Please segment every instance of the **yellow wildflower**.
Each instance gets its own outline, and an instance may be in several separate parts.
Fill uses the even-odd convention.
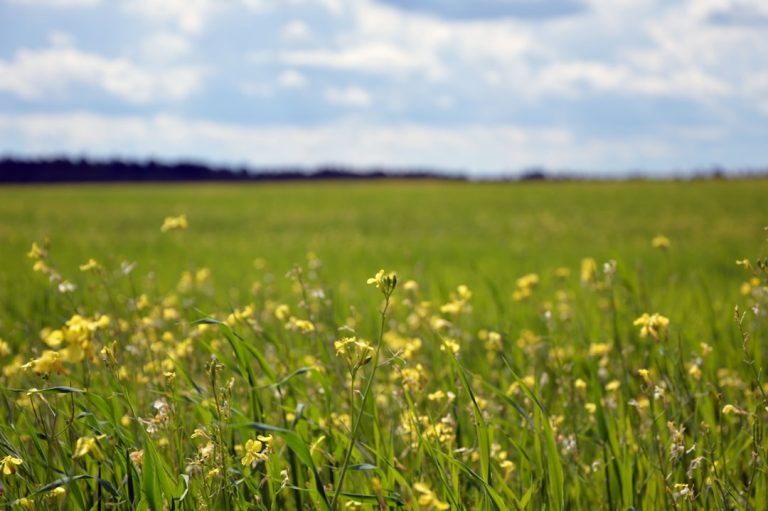
[[[281,304],[276,307],[274,313],[275,317],[280,321],[284,321],[288,318],[290,313],[290,307],[286,304]]]
[[[284,327],[288,330],[295,331],[299,331],[303,333],[309,333],[314,332],[315,328],[314,324],[310,321],[297,318],[291,315]]]
[[[48,491],[48,496],[55,499],[62,500],[66,497],[66,493],[67,493],[65,488],[61,486],[58,486],[50,491],[49,493]]]
[[[460,349],[459,345],[454,339],[446,338],[440,348],[442,351],[449,352],[454,354],[458,353]]]
[[[419,286],[417,282],[413,280],[409,280],[404,283],[403,288],[407,291],[413,293],[414,293],[418,292],[419,288]]]
[[[16,503],[20,505],[23,509],[28,510],[34,510],[35,506],[35,504],[34,500],[26,497],[24,497],[17,500]]]
[[[21,366],[24,369],[29,369],[38,374],[44,374],[57,373],[62,374],[66,372],[62,362],[62,356],[59,352],[47,350],[41,354],[41,356]]]
[[[19,458],[9,455],[0,460],[0,467],[2,467],[2,474],[8,476],[16,473],[16,467],[23,464],[23,459]]]
[[[589,348],[589,355],[592,356],[599,356],[597,357],[603,356],[607,354],[611,351],[612,347],[609,343],[592,343]]]
[[[418,499],[418,503],[420,506],[427,507],[431,506],[438,510],[447,510],[451,508],[447,503],[439,500],[435,492],[430,489],[425,483],[418,482],[413,485],[415,491],[421,494]]]
[[[99,459],[103,458],[103,454],[97,443],[97,438],[90,436],[86,436],[78,438],[72,458],[80,458],[90,454],[95,458]]]
[[[186,229],[188,225],[186,214],[182,214],[176,217],[166,217],[161,227],[161,232],[167,232],[173,230],[182,230]]]
[[[94,259],[90,258],[87,262],[79,266],[80,271],[86,272],[89,271],[96,271],[100,269],[101,269],[101,265]]]
[[[33,242],[30,250],[27,254],[27,258],[28,257],[32,259],[39,260],[45,258],[47,255],[44,249],[40,248],[36,242]]]
[[[242,457],[241,462],[243,466],[249,466],[258,461],[266,461],[268,458],[272,443],[272,437],[259,435],[256,439],[249,439],[245,445],[245,455]]]
[[[670,248],[670,239],[663,235],[657,235],[652,239],[651,243],[653,248],[657,248],[665,250]]]
[[[140,466],[143,464],[144,450],[137,450],[139,451],[134,451],[129,454],[129,457],[132,462],[138,466]]]
[[[581,262],[581,268],[580,275],[582,283],[590,283],[594,281],[597,270],[597,265],[596,261],[592,258],[584,258]]]
[[[523,276],[517,279],[516,282],[517,289],[513,293],[512,298],[516,301],[520,301],[529,298],[539,283],[539,278],[538,274],[532,273]]]
[[[372,357],[375,351],[373,347],[366,341],[355,337],[347,337],[335,341],[334,346],[336,350],[336,355],[345,359],[350,367],[357,368],[368,362]]]
[[[643,337],[651,336],[657,339],[665,332],[669,324],[669,320],[668,318],[657,313],[649,314],[645,313],[640,317],[638,318],[632,323],[636,326],[640,326],[640,336]]]
[[[748,412],[735,406],[731,404],[726,404],[722,409],[723,415],[748,415]]]
[[[380,289],[387,299],[391,295],[395,288],[397,283],[397,275],[393,272],[386,274],[384,270],[380,269],[375,275],[366,281],[369,285],[374,284],[376,288]]]

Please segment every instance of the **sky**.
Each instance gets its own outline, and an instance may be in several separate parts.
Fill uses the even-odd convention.
[[[768,168],[768,0],[23,0],[0,0],[0,155],[185,160],[250,167],[339,165],[443,169],[481,176],[541,167],[549,170],[609,174],[644,172],[651,174],[723,168]]]

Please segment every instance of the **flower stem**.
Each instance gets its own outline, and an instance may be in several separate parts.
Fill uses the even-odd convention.
[[[381,319],[379,335],[373,360],[372,369],[370,374],[366,382],[361,403],[353,428],[348,448],[347,448],[334,494],[331,503],[331,508],[336,509],[338,501],[349,464],[352,451],[354,448],[366,403],[372,387],[378,365],[379,357],[383,339],[383,334],[385,326],[386,314],[389,304],[389,296],[386,296],[385,303],[381,313]]]

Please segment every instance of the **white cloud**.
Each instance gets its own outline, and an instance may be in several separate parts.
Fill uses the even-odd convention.
[[[35,6],[41,6],[62,8],[75,7],[90,7],[99,4],[101,0],[7,0],[8,3],[20,5]]]
[[[307,85],[308,81],[305,75],[293,69],[289,69],[281,72],[278,77],[278,84],[285,88],[299,89],[304,87]]]
[[[436,62],[402,48],[388,43],[375,42],[368,44],[363,44],[337,50],[299,50],[283,52],[280,56],[280,60],[287,64],[299,66],[318,67],[386,74],[439,70]]]
[[[224,6],[213,0],[124,0],[125,9],[129,12],[140,16],[155,23],[173,25],[178,29],[190,35],[200,34],[205,28],[207,20],[217,9]]]
[[[349,0],[240,0],[241,4],[251,10],[259,13],[263,13],[278,10],[286,7],[294,9],[297,8],[302,8],[317,6],[321,7],[328,12],[334,15],[340,15],[345,9],[345,3]]]
[[[302,20],[295,19],[284,25],[280,32],[280,37],[285,40],[290,41],[299,41],[307,39],[312,36],[312,32],[308,25]]]
[[[506,19],[472,21],[440,19],[368,0],[347,1],[342,10],[350,19],[328,45],[277,52],[277,60],[287,65],[420,78],[449,82],[477,91],[489,86],[527,101],[535,98],[558,96],[579,99],[587,94],[606,93],[623,96],[662,96],[682,98],[710,103],[732,93],[739,83],[755,72],[754,63],[761,52],[768,51],[768,40],[752,26],[746,28],[715,26],[709,20],[712,13],[741,3],[734,0],[698,0],[671,4],[657,0],[617,0],[613,2],[591,1],[590,9],[579,15],[536,24]],[[468,79],[472,76],[480,77],[474,84]],[[734,77],[726,69],[738,70]],[[743,55],[734,62],[733,55]]]
[[[51,94],[64,94],[73,85],[95,87],[129,102],[142,103],[160,99],[182,100],[199,89],[203,77],[200,69],[185,66],[163,67],[158,70],[146,69],[125,58],[108,58],[92,53],[85,52],[67,45],[60,45],[38,50],[19,49],[11,61],[0,60],[0,91],[8,92],[26,100],[36,100]]]
[[[363,107],[367,107],[371,105],[372,99],[370,93],[366,90],[357,86],[350,86],[343,88],[330,88],[325,91],[324,98],[330,103],[342,106],[358,108]]]
[[[521,57],[530,47],[530,40],[523,25],[505,21],[448,21],[416,13],[404,11],[368,0],[359,0],[352,2],[347,2],[341,12],[347,12],[350,19],[349,28],[336,35],[334,44],[327,47],[280,52],[277,59],[290,65],[322,67],[344,70],[384,74],[412,74],[425,76],[431,80],[445,78],[448,65],[447,58],[476,63],[484,63],[488,61],[503,62]]]
[[[62,114],[0,114],[0,150],[16,154],[87,154],[91,156],[129,156],[169,158],[193,157],[212,161],[247,162],[253,165],[313,165],[336,163],[365,167],[369,166],[406,167],[426,166],[469,171],[481,170],[504,171],[540,165],[555,169],[569,168],[596,171],[628,167],[636,164],[638,157],[651,169],[677,155],[681,140],[635,137],[607,139],[592,138],[582,139],[562,128],[526,128],[509,124],[478,124],[435,126],[413,123],[381,125],[362,122],[342,121],[310,126],[277,125],[254,126],[198,120],[166,115],[146,117],[111,117],[82,112]]]

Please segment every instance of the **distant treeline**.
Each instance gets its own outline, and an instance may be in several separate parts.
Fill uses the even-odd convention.
[[[89,182],[171,182],[194,181],[278,181],[352,179],[443,179],[462,180],[463,176],[452,176],[433,171],[417,169],[400,170],[378,169],[355,170],[343,167],[327,166],[310,170],[295,168],[260,169],[213,167],[204,164],[191,162],[168,163],[155,161],[141,162],[134,161],[70,159],[64,158],[32,159],[0,158],[0,183],[66,183]]]
[[[460,181],[469,179],[466,174],[419,168],[402,169],[382,168],[357,169],[340,166],[326,166],[310,169],[291,167],[272,168],[218,167],[196,162],[127,161],[116,159],[108,160],[72,159],[64,157],[26,159],[13,157],[0,158],[0,184],[132,182],[160,182],[211,181],[238,182],[324,180],[397,179],[434,179]],[[532,168],[521,172],[481,176],[472,179],[488,181],[563,181],[586,180],[647,179],[649,174],[637,171],[632,171],[614,174],[597,174],[577,171],[571,172],[551,172],[538,168]],[[726,170],[715,168],[709,170],[679,171],[653,175],[660,178],[676,179],[768,178],[768,169]]]

